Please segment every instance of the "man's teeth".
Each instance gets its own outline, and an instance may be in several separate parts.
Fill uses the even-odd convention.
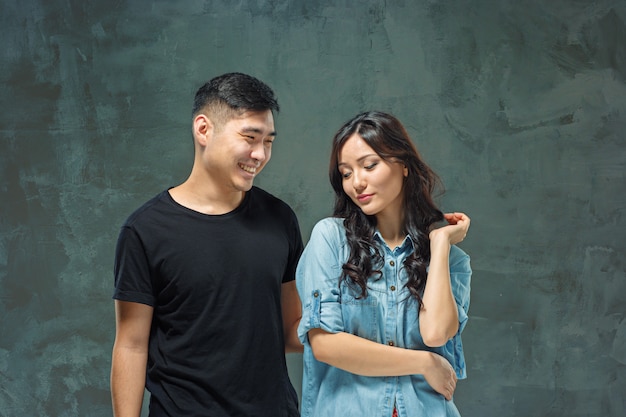
[[[240,164],[240,167],[247,172],[251,173],[255,173],[256,171],[256,167],[251,167],[243,165]]]

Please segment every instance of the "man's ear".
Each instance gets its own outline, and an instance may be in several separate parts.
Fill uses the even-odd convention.
[[[201,113],[196,116],[193,121],[193,131],[194,137],[200,146],[206,146],[214,130],[214,126],[212,122],[206,115]]]

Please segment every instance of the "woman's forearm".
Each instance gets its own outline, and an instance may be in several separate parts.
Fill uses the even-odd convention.
[[[423,306],[419,313],[420,331],[425,344],[432,347],[441,346],[454,336],[458,330],[459,323],[457,306],[452,291],[450,277],[449,257],[450,245],[449,241],[441,237],[435,237],[431,242],[431,256],[427,281],[422,300]]]
[[[315,358],[320,361],[352,373],[365,376],[396,376],[418,374],[425,374],[432,364],[431,352],[413,350],[377,343],[345,332],[335,333],[329,333],[319,329],[311,329],[309,333],[309,341]]]

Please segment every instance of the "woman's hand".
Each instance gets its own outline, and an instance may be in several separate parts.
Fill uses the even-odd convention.
[[[424,375],[425,378],[429,385],[437,392],[445,397],[448,401],[452,399],[453,394],[456,388],[457,377],[450,363],[443,357],[435,353],[431,353],[432,365]]]
[[[448,223],[448,225],[432,230],[429,235],[431,242],[435,242],[440,239],[444,239],[451,245],[457,244],[464,240],[470,225],[470,218],[463,213],[457,212],[452,213],[445,213],[444,218]]]

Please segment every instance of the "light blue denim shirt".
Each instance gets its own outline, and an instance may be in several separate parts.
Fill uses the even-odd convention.
[[[357,299],[360,293],[343,282],[340,287],[339,282],[342,266],[348,257],[349,251],[342,219],[326,218],[316,224],[298,265],[295,282],[304,308],[298,332],[304,347],[304,360],[301,415],[308,417],[392,417],[394,403],[400,417],[430,417],[459,416],[456,406],[432,389],[422,375],[383,377],[369,377],[353,374],[318,361],[314,357],[306,335],[310,329],[319,328],[331,333],[346,332],[377,342],[414,350],[428,350],[440,354],[451,363],[459,379],[467,377],[460,334],[466,325],[470,298],[470,286],[471,270],[468,255],[456,246],[451,246],[450,263],[452,290],[458,307],[459,331],[444,346],[433,348],[425,346],[420,333],[417,302],[406,289],[407,275],[403,267],[404,260],[414,250],[410,237],[405,238],[403,244],[392,251],[377,233],[384,264],[382,277],[368,281],[368,297]]]

